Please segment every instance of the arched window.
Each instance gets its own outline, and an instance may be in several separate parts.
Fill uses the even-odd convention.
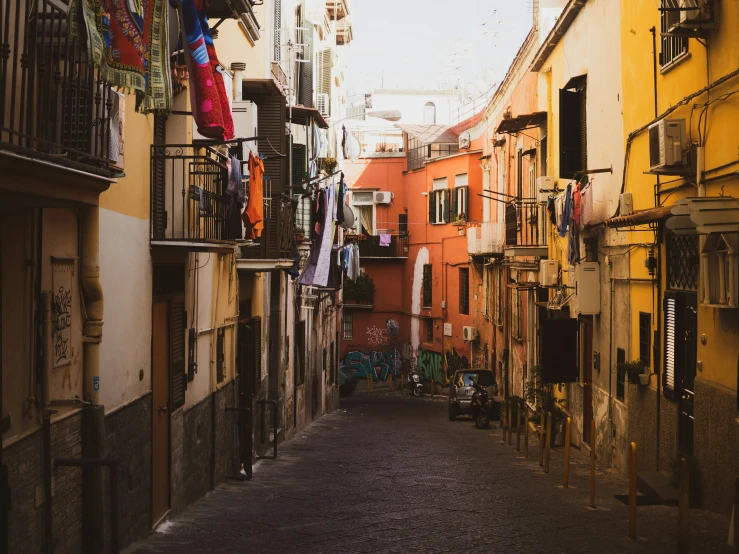
[[[426,102],[424,109],[424,124],[431,125],[436,124],[436,105],[432,102]]]

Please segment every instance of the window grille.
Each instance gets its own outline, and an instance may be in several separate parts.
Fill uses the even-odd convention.
[[[432,305],[432,264],[425,264],[423,268],[422,295],[422,303],[424,308],[430,308]]]
[[[663,69],[675,63],[688,53],[688,37],[679,37],[667,36],[661,35],[661,42],[660,64]],[[669,31],[675,21],[680,19],[680,11],[661,11],[661,32],[665,33]],[[662,7],[667,8],[676,8],[680,7],[679,0],[662,0]]]
[[[426,330],[426,342],[430,344],[432,344],[434,340],[434,329],[433,320],[431,319],[427,319],[425,320]]]
[[[343,319],[343,338],[346,340],[353,340],[353,312],[344,312]]]
[[[459,310],[460,314],[469,315],[469,289],[470,285],[469,280],[469,268],[459,268],[459,275],[460,282],[459,287]]]
[[[698,239],[697,235],[678,235],[668,234],[667,239],[667,289],[694,290],[698,290],[699,261],[698,246]]]

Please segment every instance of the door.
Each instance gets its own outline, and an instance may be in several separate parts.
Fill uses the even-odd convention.
[[[593,327],[589,322],[582,322],[582,364],[583,372],[582,376],[583,392],[583,441],[592,446],[591,427],[591,422],[593,418],[592,395],[592,373],[593,351],[592,345]]]
[[[684,455],[693,454],[694,424],[694,382],[696,375],[697,337],[697,296],[693,294],[686,294],[684,302],[684,339],[683,350],[684,362],[682,384],[682,391],[679,401],[680,414],[679,419],[679,444],[680,452]]]
[[[152,345],[152,525],[156,524],[169,509],[170,493],[170,435],[169,398],[170,390],[169,379],[170,363],[169,302],[164,301],[154,303],[153,312]]]

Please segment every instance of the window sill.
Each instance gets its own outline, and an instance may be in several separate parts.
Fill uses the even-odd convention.
[[[673,60],[666,65],[660,68],[660,73],[663,75],[669,72],[676,67],[686,61],[692,57],[692,52],[686,52],[686,53]]]
[[[445,225],[449,223],[450,222],[439,222],[435,223],[431,223],[431,225]]]

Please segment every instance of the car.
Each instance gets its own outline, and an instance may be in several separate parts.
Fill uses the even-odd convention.
[[[450,383],[449,402],[448,408],[450,421],[455,421],[458,416],[464,414],[471,414],[471,400],[475,390],[473,386],[473,382],[477,382],[485,386],[488,390],[491,400],[497,396],[497,386],[495,382],[495,378],[491,370],[483,369],[463,369],[455,372]],[[493,413],[494,418],[499,417],[499,403],[494,402]]]
[[[356,374],[351,370],[345,367],[340,367],[339,372],[339,386],[340,396],[348,396],[353,393],[357,385],[358,380]]]

